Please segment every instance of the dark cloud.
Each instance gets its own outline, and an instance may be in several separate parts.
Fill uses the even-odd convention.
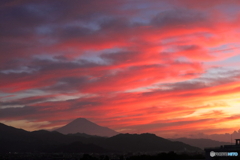
[[[73,26],[69,26],[71,27],[67,27],[61,30],[57,33],[55,33],[55,35],[61,37],[61,38],[66,40],[67,39],[81,38],[85,38],[83,37],[90,35],[94,33],[95,32],[90,29],[86,27],[81,27]]]
[[[140,59],[141,53],[134,51],[122,50],[124,51],[120,51],[116,53],[114,52],[115,53],[110,53],[102,54],[100,57],[104,59],[109,60],[114,64],[116,65],[118,64],[136,62],[137,59]]]
[[[85,66],[81,64],[76,62],[70,61],[56,61],[49,59],[35,59],[31,62],[30,66],[34,67],[37,66],[35,67],[40,67],[40,71],[45,72],[43,71],[58,70],[66,70],[70,69],[68,70],[79,68],[82,66],[83,67]]]
[[[65,78],[60,78],[56,83],[56,84],[42,89],[42,90],[54,92],[63,92],[65,93],[69,91],[77,91],[82,90],[80,89],[84,87],[84,85],[89,85],[89,81],[90,81],[88,77],[63,77]]]
[[[166,27],[173,28],[171,27],[177,28],[175,27],[185,28],[189,28],[193,26],[197,26],[205,24],[206,23],[202,23],[207,21],[207,19],[203,13],[191,10],[171,10],[169,11],[165,11],[161,12],[152,19],[151,23],[156,26],[159,27]]]
[[[21,117],[29,115],[36,114],[38,112],[37,108],[35,108],[31,106],[24,106],[26,107],[16,108],[10,108],[0,109],[1,110],[0,114],[0,118],[2,119],[6,118],[10,118]]]
[[[61,41],[65,41],[68,39],[79,39],[89,35],[93,32],[89,27],[78,25],[81,24],[91,23],[103,16],[109,16],[108,12],[114,11],[115,4],[120,2],[98,1],[93,0],[87,1],[82,0],[76,1],[54,0],[50,1],[42,0],[44,1],[37,0],[31,1],[12,2],[4,8],[0,8],[0,23],[2,24],[0,27],[0,36],[1,52],[4,56],[1,57],[1,64],[8,63],[14,57],[19,57],[26,58],[31,55],[38,54],[49,51],[49,45],[46,41],[51,41],[57,44]]]
[[[183,90],[193,90],[203,88],[209,87],[209,86],[206,82],[202,81],[190,81],[188,82],[179,82],[172,84],[165,84],[164,86],[171,88],[170,90],[178,91]]]
[[[0,103],[1,106],[5,106],[6,108],[6,106],[17,105],[28,105],[28,104],[41,102],[51,99],[51,97],[28,97],[26,98],[20,99],[11,101],[1,102]]]
[[[117,30],[121,32],[123,30],[129,29],[129,28],[133,27],[130,23],[127,18],[109,18],[107,19],[102,19],[104,20],[100,21],[99,26],[100,24],[101,31],[111,31],[113,32]]]
[[[91,98],[81,99],[75,99],[63,101],[53,101],[37,103],[43,100],[50,100],[47,98],[41,98],[29,100],[28,98],[17,101],[15,101],[3,103],[1,104],[6,105],[14,105],[19,104],[36,103],[31,105],[27,105],[23,107],[8,108],[8,107],[1,109],[0,110],[0,119],[9,118],[16,119],[20,119],[24,117],[28,119],[37,118],[42,118],[51,117],[52,114],[60,114],[64,113],[73,112],[80,109],[90,109],[94,107],[98,106],[102,104],[101,102],[95,99],[95,100]]]
[[[26,37],[33,33],[33,29],[39,25],[43,24],[46,20],[45,21],[45,17],[42,17],[37,14],[36,14],[29,9],[25,6],[16,6],[16,7],[5,9],[0,10],[0,23],[2,24],[0,28],[1,32],[0,36],[3,38],[7,36],[8,40],[11,36],[13,38],[22,37]]]
[[[18,63],[8,66],[15,68],[10,68],[4,71],[4,70],[0,74],[1,80],[0,78],[1,86],[6,89],[8,83],[8,89],[10,89],[12,85],[20,89],[22,87],[26,85],[27,86],[27,82],[32,82],[28,84],[31,89],[31,84],[34,84],[35,88],[38,83],[40,88],[42,83],[46,86],[52,85],[48,89],[58,90],[57,88],[67,89],[68,86],[70,91],[72,89],[75,87],[79,87],[84,84],[83,82],[90,81],[88,75],[94,74],[94,69],[98,69],[99,67],[103,67],[105,66],[92,62],[86,60],[72,61],[64,59],[63,57],[59,59],[59,56],[56,60],[46,59],[34,59],[31,61],[25,63],[25,68],[21,71],[22,64],[24,62],[17,61]],[[73,77],[73,73],[77,71],[80,72],[79,78],[77,77]],[[25,83],[22,86],[16,85],[18,82]],[[56,83],[60,81],[60,84]],[[97,73],[98,75],[101,71]],[[80,75],[84,74],[85,76]]]
[[[149,96],[161,94],[172,93],[176,93],[176,96],[172,95],[172,97],[194,97],[209,96],[212,94],[218,94],[220,93],[222,94],[226,92],[231,92],[231,89],[230,91],[223,90],[222,93],[221,93],[221,89],[215,91],[210,93],[207,90],[217,86],[221,87],[221,85],[225,85],[233,82],[237,82],[238,81],[240,76],[238,70],[226,70],[222,68],[218,68],[218,75],[224,75],[222,76],[218,76],[214,75],[210,76],[207,72],[204,74],[193,80],[171,83],[161,83],[160,85],[156,85],[156,89],[152,90],[153,91],[143,93],[144,96]],[[236,88],[232,91],[237,90],[237,88]],[[188,92],[190,91],[195,91],[193,92]],[[200,90],[203,89],[205,90]]]
[[[170,128],[175,127],[176,129],[180,126],[182,127],[186,125],[192,125],[200,123],[203,123],[210,122],[214,119],[207,118],[203,118],[205,119],[191,120],[181,120],[174,122],[165,121],[161,121],[157,123],[158,122],[152,122],[151,124],[147,124],[141,125],[132,126],[132,128],[134,128],[138,130],[152,130],[159,131],[164,130],[164,129],[169,127]],[[172,130],[174,129],[170,129],[168,130]]]
[[[181,52],[181,50],[186,51],[192,51],[196,50],[201,49],[201,47],[197,45],[183,45],[181,46],[177,46],[177,47]]]

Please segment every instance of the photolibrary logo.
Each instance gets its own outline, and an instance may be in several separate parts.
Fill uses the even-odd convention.
[[[211,151],[210,154],[211,157],[220,156],[238,156],[238,152],[217,152]]]
[[[214,157],[215,156],[215,152],[213,151],[211,151],[210,154],[211,157]]]

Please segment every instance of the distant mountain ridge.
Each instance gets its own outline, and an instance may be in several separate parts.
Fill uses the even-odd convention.
[[[83,134],[71,134],[65,135],[55,131],[52,132],[43,130],[36,131],[30,132],[5,125],[0,123],[0,130],[1,134],[0,139],[0,153],[17,152],[34,152],[57,153],[59,152],[64,153],[98,153],[129,152],[137,152],[141,151],[145,152],[158,151],[182,151],[180,150],[198,151],[202,149],[185,144],[181,142],[173,142],[169,140],[156,136],[157,135],[147,133],[143,134],[119,134],[115,136],[109,138],[105,137],[92,136]]]
[[[186,150],[191,151],[200,151],[200,149],[181,142],[173,142],[169,140],[159,137],[154,134],[149,133],[137,134],[130,134],[126,133],[128,134],[119,134],[115,136],[106,139],[102,145],[101,146],[108,149],[114,148],[114,150],[125,151],[132,152],[136,152],[143,151],[141,152],[162,151],[182,151]]]
[[[210,147],[219,147],[223,145],[233,145],[232,143],[224,142],[217,141],[209,139],[202,139],[204,138],[199,139],[183,138],[179,138],[175,139],[171,139],[171,140],[174,141],[184,142],[182,143],[188,144],[192,146],[198,147],[202,149]]]
[[[76,119],[62,127],[55,130],[55,131],[59,132],[63,134],[67,134],[84,133],[90,135],[94,135],[98,136],[109,137],[119,134],[119,133],[113,130],[106,127],[103,127],[96,124],[84,118],[78,118]]]
[[[19,129],[0,123],[0,134],[1,132],[0,141],[0,153],[19,152],[39,152],[52,153],[61,152],[68,153],[66,152],[79,153],[106,153],[111,151],[109,150],[108,150],[94,144],[88,144],[84,143],[86,138],[79,136],[67,136],[55,131],[52,132],[44,130],[35,131],[31,132],[23,130],[24,129]]]

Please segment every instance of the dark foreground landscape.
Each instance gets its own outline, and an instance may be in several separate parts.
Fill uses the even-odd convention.
[[[36,159],[43,160],[49,160],[53,159],[60,160],[76,160],[74,159],[83,160],[107,160],[109,159],[114,160],[135,159],[133,160],[148,159],[204,159],[203,151],[199,148],[180,142],[168,140],[149,133],[141,134],[120,134],[110,137],[104,137],[89,135],[83,133],[69,134],[65,135],[55,131],[50,132],[45,130],[35,131],[31,132],[5,125],[6,124],[0,124],[0,130],[1,134],[0,139],[0,160],[32,160]]]
[[[236,139],[236,144],[215,141],[208,139],[197,139],[181,138],[168,140],[150,133],[136,134],[120,134],[108,128],[97,125],[83,118],[79,118],[54,131],[40,130],[31,132],[21,129],[19,129],[0,123],[0,160],[204,160],[202,159],[211,160],[219,160],[217,156],[211,157],[210,158],[211,152],[233,152],[238,153],[240,146],[240,139]],[[220,157],[224,160],[239,159],[239,156],[231,157]]]
[[[1,160],[196,160],[205,159],[203,154],[194,154],[182,153],[178,154],[173,152],[169,152],[167,153],[160,153],[152,155],[148,154],[140,153],[136,153],[116,154],[93,154],[69,153],[18,153],[9,153],[1,154],[0,157]]]

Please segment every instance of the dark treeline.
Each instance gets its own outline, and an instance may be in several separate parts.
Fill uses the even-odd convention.
[[[194,159],[205,159],[204,155],[202,154],[196,154],[192,155],[186,154],[177,154],[173,152],[168,152],[170,153],[160,153],[156,155],[137,155],[126,158],[126,160],[180,160],[180,159],[184,160],[191,159],[191,160]]]
[[[37,153],[39,154],[29,153],[21,153],[15,154],[17,153],[0,154],[0,159],[3,160],[194,160],[192,159],[197,160],[197,159],[201,160],[205,159],[204,155],[202,154],[196,154],[192,155],[186,154],[177,154],[174,152],[170,152],[166,153],[161,153],[154,155],[140,154],[136,155],[112,154],[107,155],[93,154],[75,154],[77,153],[69,154],[64,153],[48,154],[43,154]]]

